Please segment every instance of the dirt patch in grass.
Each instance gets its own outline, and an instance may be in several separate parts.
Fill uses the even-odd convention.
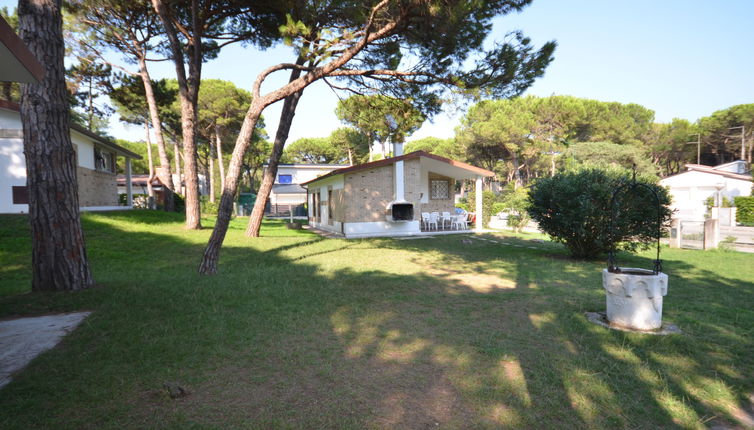
[[[244,427],[329,428],[398,428],[415,429],[459,426],[471,417],[471,412],[446,374],[446,369],[422,357],[417,357],[409,363],[386,359],[375,348],[356,357],[347,353],[348,345],[331,332],[323,332],[313,341],[311,336],[294,336],[281,340],[270,353],[256,358],[248,358],[245,363],[230,363],[216,369],[203,382],[192,388],[190,397],[172,401],[173,413],[200,424],[225,428]],[[164,410],[168,400],[162,397],[151,407]]]

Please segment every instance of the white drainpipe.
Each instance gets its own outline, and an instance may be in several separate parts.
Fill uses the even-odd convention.
[[[402,160],[395,163],[395,201],[400,202],[405,202],[404,187],[404,163]],[[395,141],[394,146],[394,157],[397,157],[403,155],[403,144]]]

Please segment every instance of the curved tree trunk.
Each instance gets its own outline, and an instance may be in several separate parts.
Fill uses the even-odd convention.
[[[211,138],[209,142],[208,166],[209,186],[209,202],[214,203],[215,201],[215,179],[214,174],[215,154],[214,145]]]
[[[22,84],[21,108],[29,201],[29,216],[32,238],[32,290],[77,290],[90,287],[93,283],[88,263],[83,233],[80,221],[79,202],[77,191],[77,168],[69,128],[69,110],[65,80],[61,0],[20,0],[19,5],[19,23],[20,35],[30,50],[45,68],[45,76],[38,84]]]
[[[178,182],[175,185],[178,193],[183,194],[183,183],[182,179],[183,177],[181,167],[180,159],[181,149],[176,139],[173,143],[174,156],[176,177],[178,178]]]
[[[264,171],[262,180],[245,234],[248,237],[259,237],[260,230],[264,214],[264,210],[277,174],[278,165],[287,139],[298,102],[303,93],[303,89],[285,98],[275,139],[272,150],[271,156],[268,163],[268,168]],[[297,79],[301,71],[296,69],[291,72],[290,81]]]
[[[148,196],[150,197],[150,201],[148,203],[150,209],[152,209],[151,204],[154,198],[154,192],[152,184],[155,175],[154,170],[153,160],[152,153],[152,146],[149,127],[148,119],[145,124],[145,141],[147,150],[148,166],[148,175],[147,184]]]
[[[223,156],[222,147],[221,128],[216,125],[215,128],[216,148],[221,184],[221,188],[225,188],[225,170]]]
[[[151,79],[144,58],[139,58],[140,74],[145,91],[146,99],[149,110],[152,127],[154,131],[157,145],[161,169],[160,181],[163,183],[163,190],[165,210],[170,212],[174,211],[174,198],[173,194],[175,189],[173,182],[170,162],[166,148],[160,119]]]
[[[262,112],[266,106],[261,102],[255,99],[251,105],[239,134],[225,181],[218,210],[218,214],[216,223],[204,253],[199,269],[200,274],[216,274],[220,250],[230,222],[236,192],[241,173],[243,156],[247,151],[253,131]]]

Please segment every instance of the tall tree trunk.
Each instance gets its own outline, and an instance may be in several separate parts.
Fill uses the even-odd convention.
[[[173,143],[175,167],[176,169],[176,174],[178,182],[179,183],[175,184],[178,193],[183,194],[183,178],[180,159],[181,150],[177,140],[174,140]]]
[[[512,152],[513,171],[514,183],[514,190],[522,186],[522,182],[521,178],[520,171],[521,166],[519,164],[518,155],[516,152]]]
[[[199,10],[198,0],[191,0],[192,29],[193,35],[188,47],[183,46],[172,21],[169,9],[162,0],[152,0],[153,5],[166,31],[174,64],[176,69],[176,75],[179,88],[179,97],[181,108],[181,119],[184,155],[186,223],[186,229],[201,229],[201,223],[197,163],[196,129],[197,121],[196,110],[201,74],[201,61],[202,57],[201,40],[201,30],[198,18]],[[188,77],[186,74],[184,48],[190,53],[188,65]]]
[[[149,209],[151,209],[151,202],[154,198],[154,192],[153,188],[152,183],[154,176],[154,170],[152,152],[152,146],[150,134],[149,124],[148,120],[145,120],[145,139],[147,151],[148,165],[148,174],[147,185],[148,195],[150,199]]]
[[[205,250],[199,269],[200,274],[216,274],[220,250],[226,234],[232,213],[233,204],[241,172],[242,161],[257,122],[265,106],[262,102],[255,99],[251,105],[239,134],[228,171],[221,197],[216,224]]]
[[[208,158],[209,158],[208,162],[209,190],[209,201],[214,204],[215,200],[215,179],[214,174],[215,154],[214,145],[211,138],[208,146],[210,146]]]
[[[65,79],[61,0],[20,0],[18,8],[20,36],[33,54],[45,68],[45,76],[39,83],[22,85],[20,113],[23,125],[24,151],[27,167],[27,181],[29,200],[29,216],[32,238],[32,290],[77,290],[89,287],[94,283],[89,269],[79,210],[79,201],[77,193],[77,168],[69,128],[69,110]]]
[[[139,58],[140,75],[145,90],[145,94],[150,116],[151,122],[155,135],[160,163],[161,171],[160,180],[163,184],[164,206],[165,210],[171,212],[175,210],[173,193],[175,189],[173,181],[170,163],[165,144],[161,121],[159,117],[159,113],[150,75],[149,74],[145,58]]]
[[[92,80],[91,76],[88,80],[88,87],[89,85],[88,92],[88,130],[92,131],[93,129],[93,109],[92,86]]]
[[[221,188],[225,188],[225,170],[223,156],[222,147],[221,128],[216,125],[215,128],[216,148],[221,184]]]
[[[353,158],[352,149],[348,147],[347,152],[349,163],[349,165],[353,165]]]
[[[303,91],[303,89],[285,98],[272,150],[271,156],[268,163],[268,168],[264,171],[262,181],[248,225],[245,233],[247,237],[258,237],[262,222],[267,199],[268,199],[275,179],[277,175],[278,165],[283,152],[284,146],[289,134],[296,108]],[[289,81],[297,79],[300,74],[300,70],[294,69],[291,73]]]

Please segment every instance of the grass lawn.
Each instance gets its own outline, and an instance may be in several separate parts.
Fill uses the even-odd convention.
[[[584,311],[604,311],[605,299],[601,284],[602,262],[571,261],[559,244],[530,242],[532,236],[504,234],[444,236],[411,240],[376,239],[347,241],[321,238],[305,231],[286,230],[282,223],[266,222],[258,239],[244,238],[245,218],[233,221],[221,255],[220,275],[201,277],[195,271],[210,231],[184,231],[180,215],[135,211],[126,213],[86,214],[83,219],[91,265],[98,287],[79,293],[29,293],[30,236],[23,216],[0,216],[0,318],[93,309],[94,313],[56,348],[40,356],[0,392],[0,429],[245,428],[705,428],[713,425],[746,428],[754,410],[754,254],[663,249],[664,267],[670,278],[663,319],[681,327],[683,335],[651,336],[611,331],[586,322]],[[651,268],[651,252],[635,256],[621,255],[621,264]],[[191,394],[172,400],[162,384],[179,383]]]

